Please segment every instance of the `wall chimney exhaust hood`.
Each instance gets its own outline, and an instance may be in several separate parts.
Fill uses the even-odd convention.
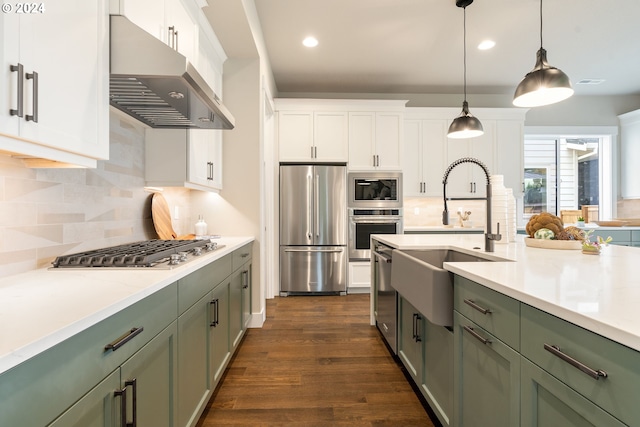
[[[154,37],[123,16],[111,15],[110,55],[110,105],[154,128],[181,129],[197,128],[208,129],[234,129],[234,118],[201,76],[183,55]]]

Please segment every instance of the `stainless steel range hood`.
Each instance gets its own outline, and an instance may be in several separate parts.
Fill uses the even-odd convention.
[[[234,129],[234,119],[213,91],[185,57],[136,25],[123,16],[111,15],[110,56],[110,104],[131,116],[154,128],[182,129],[187,128],[218,129]]]

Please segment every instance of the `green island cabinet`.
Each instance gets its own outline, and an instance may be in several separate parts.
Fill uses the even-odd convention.
[[[451,417],[453,409],[453,390],[451,385],[453,380],[453,334],[445,327],[433,324],[408,301],[400,295],[399,299],[398,324],[398,356],[412,379],[444,427],[451,425]]]
[[[455,276],[454,305],[455,344],[454,348],[455,426],[476,426],[480,425],[537,427],[558,426],[640,426],[640,406],[637,401],[640,394],[640,353],[625,346],[459,276]]]
[[[0,375],[0,426],[107,427],[133,426],[172,427],[195,426],[235,350],[230,333],[231,316],[236,316],[243,329],[239,337],[236,331],[233,339],[236,347],[250,318],[250,299],[251,289],[251,242],[149,296]],[[241,291],[235,296],[231,292],[232,281],[238,276]],[[240,307],[234,313],[231,306]]]

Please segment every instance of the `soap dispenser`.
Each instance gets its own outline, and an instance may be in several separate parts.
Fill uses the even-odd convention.
[[[196,239],[200,239],[207,235],[207,224],[204,220],[203,216],[199,214],[199,218],[195,226],[195,231]]]

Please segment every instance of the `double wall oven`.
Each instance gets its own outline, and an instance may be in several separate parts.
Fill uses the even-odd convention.
[[[348,196],[349,228],[348,232],[349,236],[348,241],[349,261],[369,261],[371,256],[370,239],[371,234],[401,234],[403,230],[402,199],[402,174],[398,172],[350,172],[348,178],[349,192]]]

